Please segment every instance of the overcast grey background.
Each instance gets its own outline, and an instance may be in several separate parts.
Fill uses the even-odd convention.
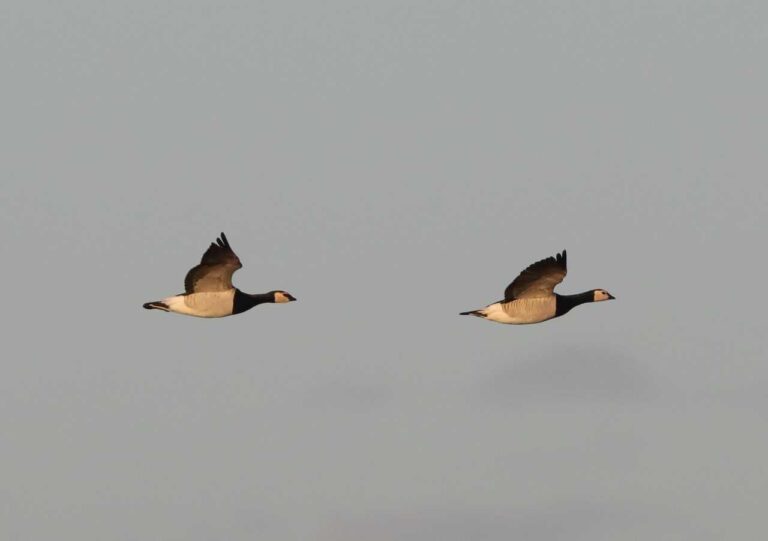
[[[764,539],[768,493],[765,336],[765,273],[768,5],[761,1],[407,2],[6,1],[0,9],[2,80],[2,352],[0,383],[0,535],[3,539],[152,540],[681,540]],[[222,230],[244,263],[234,282],[245,291],[289,290],[300,302],[285,306],[265,306],[231,319],[203,320],[142,310],[141,303],[181,291],[184,274]],[[570,270],[560,292],[607,288],[618,301],[581,307],[564,318],[530,327],[501,326],[456,315],[499,299],[505,286],[523,267],[567,247]]]

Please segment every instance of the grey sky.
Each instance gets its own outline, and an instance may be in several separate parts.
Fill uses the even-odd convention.
[[[768,118],[767,7],[764,2],[284,2],[52,2],[9,0],[0,9],[0,59],[2,63],[0,245],[4,268],[2,376],[0,380],[0,536],[4,539],[313,540],[707,540],[763,538],[768,494],[764,291]],[[244,263],[234,282],[246,292],[285,288],[300,299],[294,305],[261,307],[236,318],[204,320],[143,311],[141,303],[181,291],[184,274],[222,230]],[[570,270],[560,292],[606,287],[618,301],[579,308],[561,319],[530,327],[496,325],[456,315],[498,299],[509,281],[527,264],[567,247]]]

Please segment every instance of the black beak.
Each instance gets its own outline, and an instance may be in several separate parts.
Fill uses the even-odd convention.
[[[289,301],[296,301],[297,299],[290,294],[289,293],[285,293],[286,299],[287,297]]]
[[[615,297],[609,293],[608,292],[608,296],[609,300],[615,299]]]

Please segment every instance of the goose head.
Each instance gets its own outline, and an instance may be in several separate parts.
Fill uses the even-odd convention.
[[[271,292],[273,296],[274,300],[273,302],[278,303],[286,303],[298,300],[289,293],[285,291],[281,290],[276,290]]]
[[[593,302],[597,302],[611,300],[616,298],[606,291],[602,289],[594,289],[593,292]]]

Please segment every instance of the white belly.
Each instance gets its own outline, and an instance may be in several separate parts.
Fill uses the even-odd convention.
[[[166,298],[162,302],[168,305],[169,311],[192,316],[208,318],[224,317],[232,314],[233,306],[233,302],[235,289],[224,291],[194,293],[187,295],[182,295]]]
[[[497,303],[487,306],[482,312],[488,320],[506,324],[531,324],[545,321],[554,317],[556,310],[556,300],[553,295],[552,297],[548,297],[524,299],[519,299],[506,303]]]

